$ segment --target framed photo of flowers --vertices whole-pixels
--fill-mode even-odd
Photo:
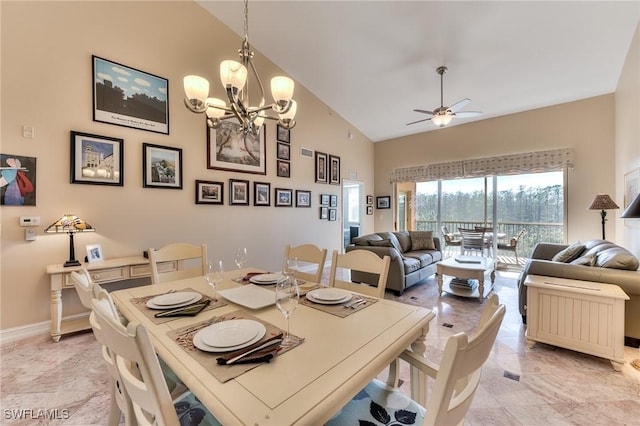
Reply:
[[[143,143],[142,147],[143,151],[143,187],[147,188],[150,187],[172,189],[182,189],[182,150],[183,149],[146,143]]]

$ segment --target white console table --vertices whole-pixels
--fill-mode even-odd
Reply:
[[[50,276],[51,299],[51,337],[57,343],[63,334],[67,334],[91,328],[87,316],[73,319],[62,319],[63,308],[62,297],[62,291],[66,289],[74,289],[70,276],[71,272],[87,268],[94,283],[102,285],[133,279],[148,277],[151,275],[149,260],[141,255],[132,257],[116,258],[93,263],[86,263],[81,266],[73,267],[65,267],[61,264],[48,265],[45,272]],[[159,269],[165,271],[176,270],[178,265],[174,262],[166,262],[159,265]]]
[[[529,275],[524,282],[527,287],[527,324],[526,337],[530,348],[537,342],[541,342],[608,359],[616,371],[620,371],[624,363],[624,317],[625,301],[630,297],[617,285],[543,276]]]

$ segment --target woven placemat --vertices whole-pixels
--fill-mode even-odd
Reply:
[[[352,299],[348,302],[340,304],[329,305],[316,303],[304,297],[300,297],[300,303],[306,306],[325,312],[344,318],[378,302],[378,299],[370,297],[354,294],[353,298],[358,299],[366,300],[354,308],[348,307],[347,306],[349,302],[354,301]]]
[[[164,317],[158,318],[154,317],[156,313],[164,312],[164,310],[151,309],[146,306],[147,302],[153,298],[163,294],[169,294],[165,292],[137,298],[133,298],[129,301],[149,319],[155,324],[160,324],[177,319],[184,318],[184,316]],[[200,312],[203,312],[227,305],[227,303],[222,297],[218,296],[215,300],[211,297],[191,288],[179,290],[182,291],[187,291],[196,292],[202,295],[202,299],[197,302],[202,302],[208,300],[210,301],[209,305]]]

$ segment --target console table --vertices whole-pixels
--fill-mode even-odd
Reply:
[[[67,319],[62,319],[62,290],[69,289],[75,289],[70,277],[71,272],[86,269],[89,273],[94,283],[102,285],[138,278],[150,277],[151,273],[149,260],[142,256],[129,257],[110,259],[93,263],[87,263],[77,267],[65,267],[61,264],[48,265],[45,272],[50,276],[51,300],[51,337],[57,343],[63,334],[67,334],[83,330],[89,329],[90,325],[87,316],[79,318]],[[163,271],[176,270],[178,266],[176,262],[163,262],[157,267]]]

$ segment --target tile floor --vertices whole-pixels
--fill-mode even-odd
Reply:
[[[466,425],[546,425],[550,424],[597,425],[640,425],[640,372],[626,364],[622,372],[615,372],[606,360],[542,344],[529,349],[524,338],[524,330],[517,308],[516,272],[498,272],[495,290],[507,307],[507,312],[491,356],[483,369],[482,381],[465,421]],[[23,425],[105,425],[109,406],[107,373],[102,364],[98,345],[90,332],[64,337],[56,345],[46,336],[26,342],[3,347],[0,360],[1,377],[0,384],[0,424]],[[427,356],[438,364],[447,338],[453,333],[472,329],[482,308],[481,301],[447,295],[437,298],[437,286],[433,278],[405,292],[400,300],[434,309],[437,315],[427,337]],[[640,358],[640,349],[625,347],[625,359]],[[14,419],[21,412],[22,420]],[[444,322],[453,326],[445,328]],[[388,293],[386,297],[397,298]]]

